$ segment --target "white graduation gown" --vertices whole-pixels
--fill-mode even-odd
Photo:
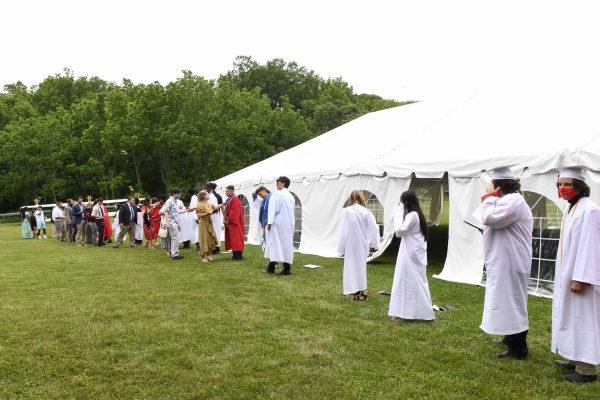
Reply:
[[[116,240],[120,232],[119,212],[117,210],[114,217],[112,226],[113,236],[115,239]]]
[[[249,235],[249,237],[252,237],[254,242],[258,243],[262,245],[263,243],[264,232],[261,225],[260,220],[252,229],[252,224],[250,224],[252,231],[252,235]],[[263,200],[257,195],[253,202],[254,215],[258,216],[260,209]]]
[[[274,192],[269,200],[268,213],[268,222],[271,226],[270,231],[267,227],[266,236],[268,258],[270,262],[280,262],[292,264],[294,253],[293,238],[295,219],[294,208],[295,210],[295,201],[293,196],[288,189],[284,189]]]
[[[211,218],[213,225],[214,230],[216,234],[218,241],[220,242],[224,241],[223,216],[222,212],[220,209],[218,212],[211,215]],[[218,207],[219,205],[217,198],[212,191],[209,195],[208,203]]]
[[[600,365],[600,208],[588,198],[581,198],[564,217],[556,264],[552,316],[552,351],[567,359],[596,365]],[[580,294],[571,294],[570,287],[572,280],[589,284]]]
[[[524,198],[519,193],[513,193],[498,197],[489,197],[483,201],[475,213],[481,217],[481,222],[484,226],[483,241],[486,272],[486,284],[484,305],[482,321],[480,328],[486,333],[496,335],[508,335],[520,333],[529,329],[527,305],[528,297],[528,282],[530,275],[532,259],[532,241],[533,219],[531,211]]]
[[[142,212],[138,210],[136,217],[135,236],[135,240],[142,241],[144,238],[144,228],[143,230],[144,225],[143,216]]]
[[[189,221],[190,216],[183,202],[179,198],[176,203],[177,211],[177,215],[176,219],[179,226],[179,242],[182,243],[187,241],[191,239],[191,233]]]
[[[196,213],[196,211],[188,212],[188,221],[190,232],[190,243],[192,244],[199,243],[199,239],[198,222],[197,224],[198,218]],[[198,204],[198,199],[197,195],[193,195],[190,200],[189,208],[195,210]]]
[[[344,208],[341,213],[339,225],[339,231],[338,252],[344,255],[343,282],[343,295],[349,295],[367,289],[367,260],[370,248],[378,248],[380,239],[379,234],[379,229],[374,216],[372,212],[359,204],[354,205]]]
[[[427,244],[420,230],[418,213],[410,212],[404,217],[404,207],[401,205],[396,208],[394,215],[394,229],[397,237],[401,239],[394,275],[388,314],[389,316],[412,320],[431,320],[435,319],[426,273],[427,259]]]

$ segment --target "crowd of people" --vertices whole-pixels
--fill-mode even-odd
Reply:
[[[210,182],[204,185],[204,190],[188,189],[186,204],[182,199],[182,191],[176,188],[172,190],[169,197],[163,195],[141,200],[131,195],[125,203],[116,206],[112,224],[107,206],[101,197],[85,204],[81,196],[74,201],[68,198],[66,202],[57,201],[51,212],[53,238],[60,242],[71,242],[78,246],[94,245],[100,247],[111,244],[115,248],[121,247],[126,237],[131,247],[141,246],[151,248],[159,246],[173,260],[183,259],[179,249],[195,247],[200,254],[200,261],[206,263],[213,260],[212,255],[220,253],[223,241],[226,250],[232,252],[232,260],[242,260],[245,243],[245,219],[243,207],[232,185],[225,188],[226,201],[215,191],[217,184]],[[261,236],[264,240],[265,256],[270,260],[266,271],[274,274],[277,263],[283,263],[282,275],[290,275],[293,258],[294,200],[289,190],[290,180],[286,177],[280,177],[277,182],[278,191],[273,197],[265,187],[260,187],[255,194],[255,198],[266,198],[261,209],[264,213],[261,220]],[[42,206],[33,209],[21,208],[22,227],[22,238],[27,239],[33,238],[46,239],[46,218]]]
[[[173,189],[170,196],[161,195],[156,197],[140,199],[131,195],[124,204],[116,204],[116,210],[112,224],[109,215],[109,210],[102,197],[86,203],[81,196],[74,201],[68,198],[66,202],[57,201],[50,214],[54,240],[61,242],[71,242],[78,246],[94,245],[100,247],[112,244],[115,249],[123,245],[123,241],[127,238],[131,246],[160,247],[175,261],[183,258],[179,253],[179,247],[188,248],[195,246],[201,253],[203,262],[212,261],[211,255],[220,252],[220,243],[225,241],[226,249],[233,251],[233,259],[242,259],[244,240],[244,216],[241,204],[232,187],[227,189],[228,196],[225,202],[216,191],[216,183],[209,182],[200,193],[194,189],[189,189],[187,206],[182,200],[181,190]],[[21,234],[23,239],[47,239],[46,215],[41,205],[32,208],[22,207],[21,212]]]
[[[145,238],[147,247],[158,245],[174,260],[182,259],[178,248],[195,245],[201,256],[201,262],[210,262],[223,239],[234,260],[243,259],[245,225],[243,207],[232,186],[227,186],[225,202],[215,191],[216,185],[210,182],[200,193],[190,188],[188,206],[183,205],[180,189],[173,189],[170,197],[161,196],[140,202],[132,197],[118,208],[112,230],[102,198],[84,206],[80,197],[75,204],[70,200],[64,205],[58,201],[52,212],[54,236],[58,241],[68,240],[83,245],[90,242],[102,247],[111,236],[116,238],[112,247],[120,247],[127,234],[131,246],[139,246]],[[597,380],[597,366],[600,362],[600,208],[589,199],[590,190],[580,169],[568,168],[560,170],[557,186],[559,196],[570,204],[564,217],[556,262],[552,314],[552,351],[565,358],[555,362],[571,372],[562,376],[569,382],[585,383]],[[482,225],[486,278],[486,285],[481,329],[486,333],[503,337],[498,343],[507,349],[496,354],[500,358],[524,359],[528,357],[527,335],[529,330],[528,301],[528,282],[531,271],[533,215],[521,193],[519,181],[507,167],[494,170],[487,192],[473,215]],[[401,238],[392,285],[388,314],[395,321],[433,321],[435,317],[426,273],[428,226],[415,192],[407,191],[400,196],[400,203],[394,212],[393,223],[396,236]],[[344,205],[339,222],[338,252],[344,257],[342,284],[343,294],[354,300],[367,300],[367,260],[371,250],[377,249],[380,242],[379,229],[372,212],[367,209],[363,191],[353,191]],[[254,192],[258,207],[258,233],[267,261],[265,273],[274,274],[279,263],[283,266],[278,275],[289,275],[293,264],[294,198],[289,190],[290,180],[284,176],[277,179],[274,194],[262,185]],[[47,238],[43,210],[22,210],[24,237]]]

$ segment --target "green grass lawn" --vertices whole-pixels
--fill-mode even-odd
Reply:
[[[269,276],[261,272],[264,264],[256,247],[248,248],[244,262],[232,262],[227,255],[220,255],[214,263],[204,266],[193,251],[183,251],[184,259],[173,263],[160,250],[82,247],[50,240],[21,240],[18,226],[12,223],[0,231],[0,399],[471,399],[592,399],[600,394],[599,384],[580,386],[562,382],[549,348],[551,303],[548,299],[530,298],[530,357],[527,361],[495,360],[494,353],[500,350],[478,327],[482,312],[483,288],[429,279],[434,303],[457,305],[458,311],[438,313],[435,323],[394,323],[387,318],[388,298],[375,293],[391,286],[394,260],[390,257],[369,266],[369,285],[371,296],[368,302],[352,302],[341,295],[342,261],[298,254],[290,277]],[[429,267],[429,274],[438,273],[442,264],[437,260]],[[312,271],[299,266],[310,262],[325,266]]]

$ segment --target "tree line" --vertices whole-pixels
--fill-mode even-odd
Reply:
[[[126,78],[119,84],[96,77],[76,77],[67,68],[63,73],[48,77],[38,85],[28,87],[20,82],[6,85],[0,96],[0,211],[14,210],[37,199],[44,203],[76,195],[120,198],[132,192],[158,194],[174,186],[187,188],[228,174],[290,148],[366,113],[408,103],[385,99],[372,94],[357,94],[349,84],[340,78],[325,79],[297,63],[276,59],[260,64],[248,56],[237,57],[232,69],[215,80],[209,80],[185,70],[180,78],[165,85],[158,83],[136,84]]]

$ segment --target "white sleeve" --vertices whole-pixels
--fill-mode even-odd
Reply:
[[[507,198],[489,197],[483,201],[480,207],[480,213],[483,225],[498,229],[503,228],[512,224],[518,220],[520,216],[519,214],[520,209],[518,207],[514,207],[514,202],[506,199]]]
[[[394,219],[394,228],[396,236],[400,238],[408,235],[415,224],[418,223],[418,215],[414,212],[410,212],[404,217],[404,208],[400,205],[395,212]],[[400,207],[402,207],[401,211]]]
[[[370,243],[370,248],[378,249],[380,241],[379,226],[376,221],[375,217],[370,211],[367,217],[368,217],[369,221],[368,222],[368,228],[367,236]]]
[[[589,212],[584,214],[582,219],[580,220],[583,224],[575,258],[574,268],[572,280],[587,283],[591,285],[600,286],[600,210],[594,209]]]
[[[276,209],[278,206],[279,201],[278,200],[279,196],[275,193],[270,198],[268,206],[268,219],[267,224],[271,226],[274,222],[275,217],[278,211]]]
[[[338,245],[337,250],[340,255],[345,253],[345,245],[347,237],[347,219],[346,217],[347,213],[346,209],[341,210],[340,218],[338,224]]]

